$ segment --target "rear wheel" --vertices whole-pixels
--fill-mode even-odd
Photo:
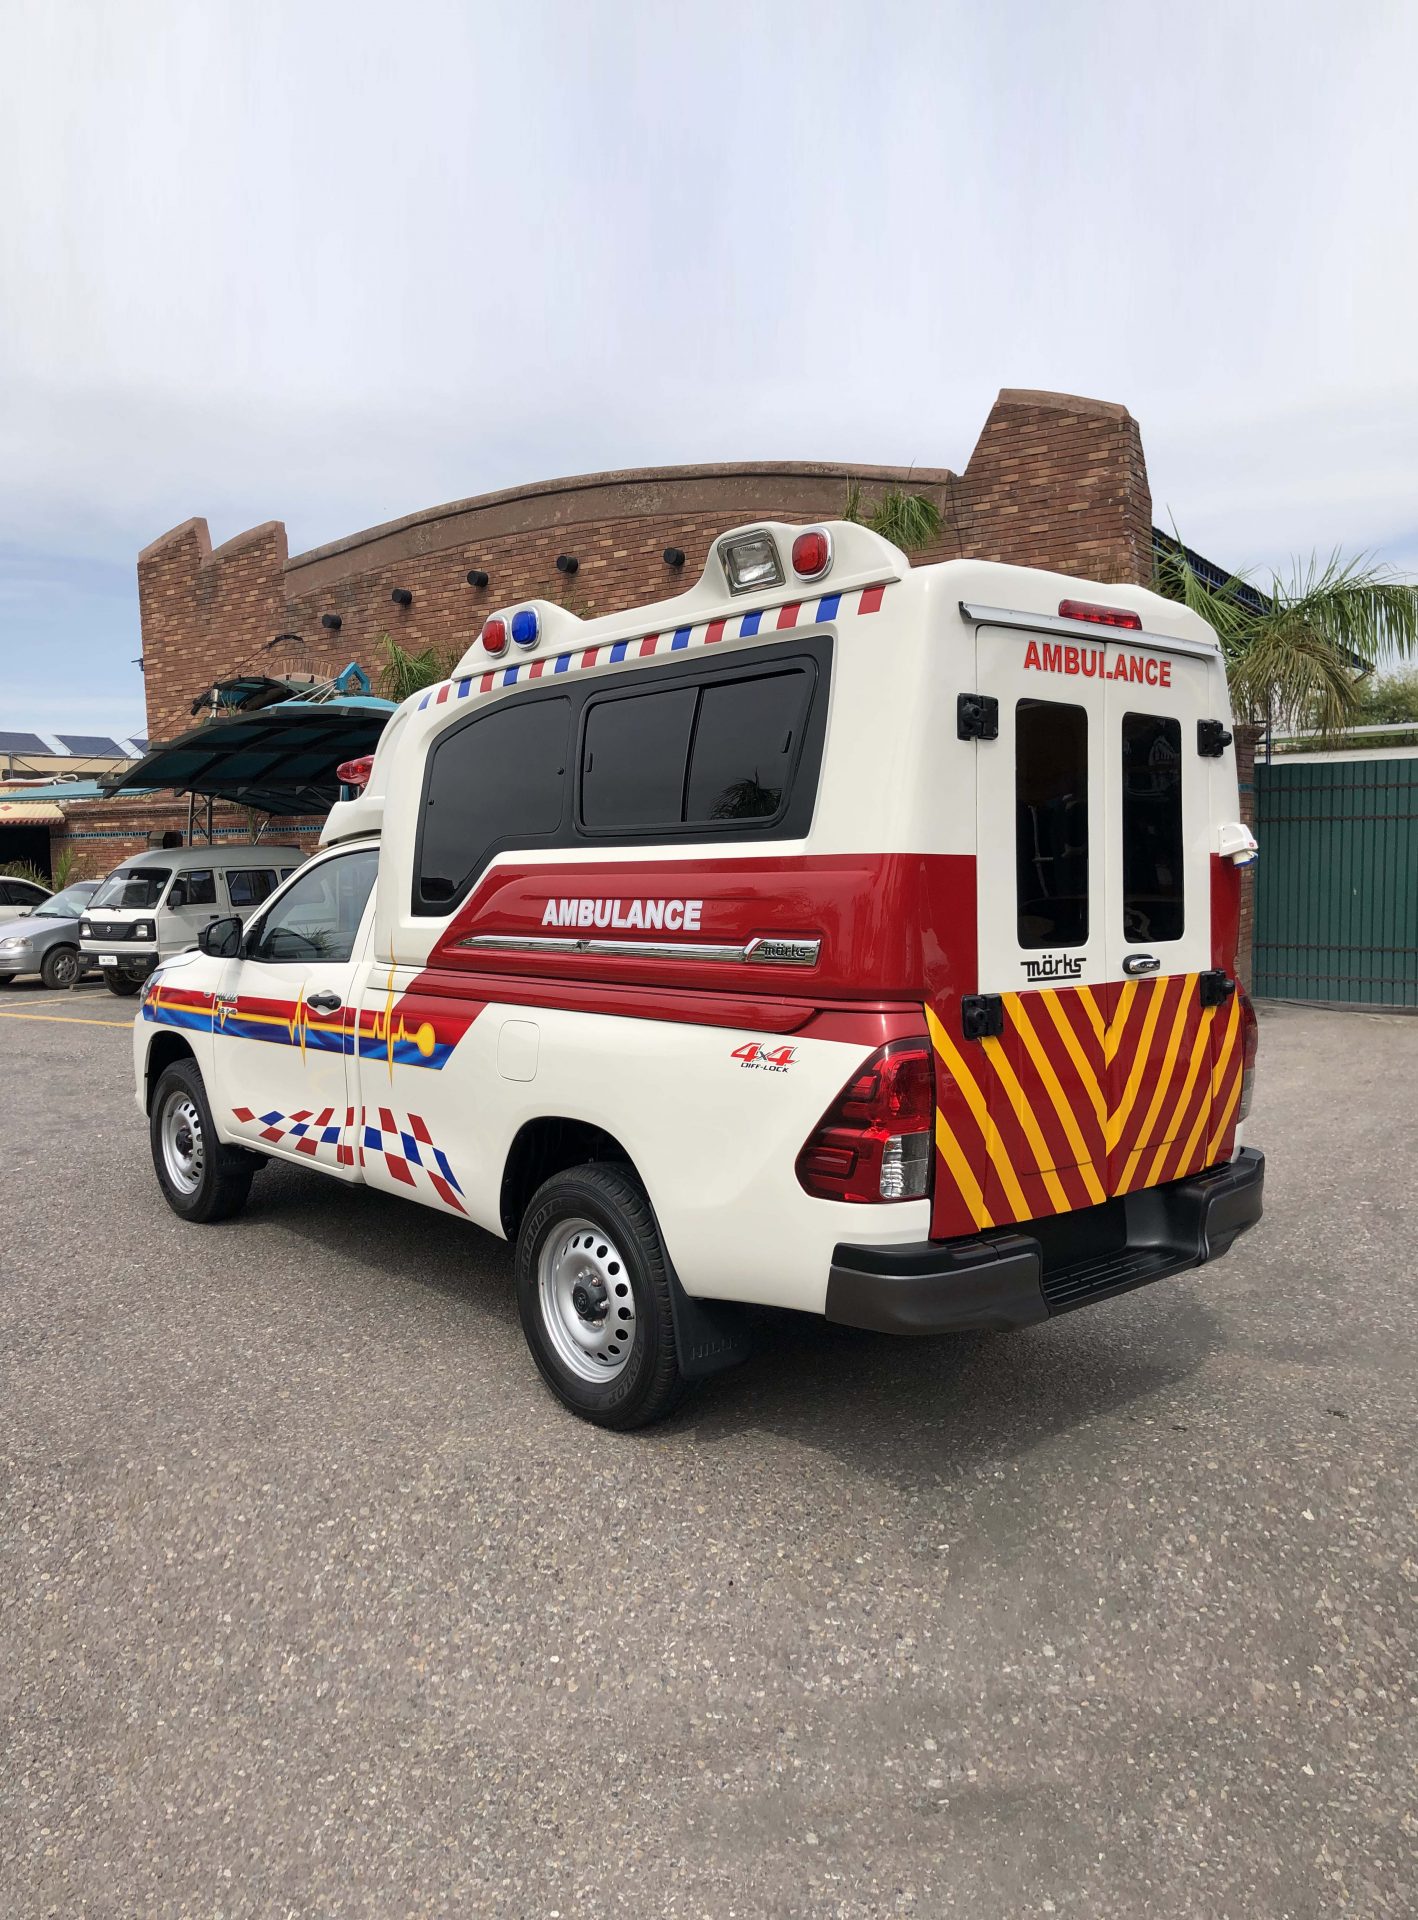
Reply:
[[[113,969],[103,969],[103,978],[110,992],[123,997],[128,997],[137,993],[142,983]]]
[[[59,989],[72,987],[80,977],[81,965],[79,950],[73,946],[61,945],[49,949],[43,956],[40,972],[44,987]]]
[[[518,1239],[517,1296],[525,1337],[545,1382],[570,1410],[599,1425],[623,1430],[646,1425],[667,1415],[682,1397],[685,1384],[678,1365],[665,1252],[645,1194],[627,1170],[607,1165],[587,1165],[553,1176],[531,1198]]]
[[[150,1112],[150,1144],[156,1176],[169,1205],[182,1219],[198,1223],[214,1222],[238,1213],[246,1203],[255,1165],[243,1151],[225,1146],[217,1137],[201,1076],[193,1061],[175,1062],[162,1073],[154,1092]]]

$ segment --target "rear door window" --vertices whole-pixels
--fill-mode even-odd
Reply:
[[[1127,943],[1179,940],[1184,933],[1185,909],[1181,726],[1176,718],[1125,712],[1121,730],[1122,778],[1123,935]]]
[[[214,905],[216,901],[215,877],[213,870],[200,870],[194,869],[179,877],[177,884],[182,886],[187,906],[201,906]]]
[[[1088,716],[1083,706],[1038,700],[1020,700],[1016,709],[1016,862],[1018,945],[1027,949],[1076,947],[1087,943],[1089,930]]]

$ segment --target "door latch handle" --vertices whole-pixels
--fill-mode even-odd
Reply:
[[[332,991],[322,991],[307,995],[305,1003],[312,1011],[331,1012],[339,1010],[343,1004],[340,995]]]
[[[1136,976],[1153,973],[1160,971],[1161,963],[1159,959],[1149,954],[1139,952],[1126,955],[1122,960],[1123,971],[1130,976]]]

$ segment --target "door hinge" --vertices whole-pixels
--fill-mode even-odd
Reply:
[[[1223,1005],[1235,991],[1235,983],[1223,969],[1215,969],[1199,974],[1199,996],[1201,1007],[1213,1007]]]
[[[1197,722],[1197,750],[1201,757],[1220,757],[1234,737],[1221,721],[1214,719],[1202,719]]]
[[[996,994],[965,996],[962,1001],[962,1024],[964,1036],[967,1040],[981,1040],[1002,1035],[1004,1030],[1004,1013],[1002,996]]]
[[[962,740],[996,740],[999,732],[999,701],[993,696],[961,692],[957,699],[957,736]]]

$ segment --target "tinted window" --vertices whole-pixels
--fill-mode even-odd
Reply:
[[[248,907],[264,900],[273,892],[277,883],[276,873],[269,869],[227,869],[226,878],[229,899],[233,907]]]
[[[50,897],[44,890],[26,882],[12,880],[7,883],[10,899],[13,903],[24,906],[32,906],[40,904]]]
[[[690,767],[686,819],[694,823],[773,818],[781,808],[806,715],[812,682],[805,671],[707,684],[702,693]]]
[[[1174,718],[1127,713],[1122,722],[1122,762],[1123,924],[1124,938],[1129,941],[1163,941],[1181,938],[1184,925],[1184,893],[1181,726]]]
[[[555,833],[561,824],[570,712],[567,698],[534,700],[495,709],[443,737],[433,751],[425,797],[419,857],[418,888],[423,904],[436,910],[459,897],[494,852],[504,845],[523,846]]]
[[[324,862],[296,881],[264,917],[246,954],[253,960],[338,963],[350,960],[360,922],[377,872],[378,848],[364,848]]]
[[[587,828],[632,828],[679,824],[683,816],[685,776],[698,693],[690,686],[630,697],[598,700],[588,710],[582,750],[581,817]]]
[[[174,888],[181,886],[187,906],[216,905],[216,893],[214,873],[210,870],[191,870],[184,875],[179,876]]]
[[[1087,713],[1081,706],[1023,699],[1016,707],[1016,805],[1018,941],[1025,948],[1068,947],[1086,943],[1089,924]]]

